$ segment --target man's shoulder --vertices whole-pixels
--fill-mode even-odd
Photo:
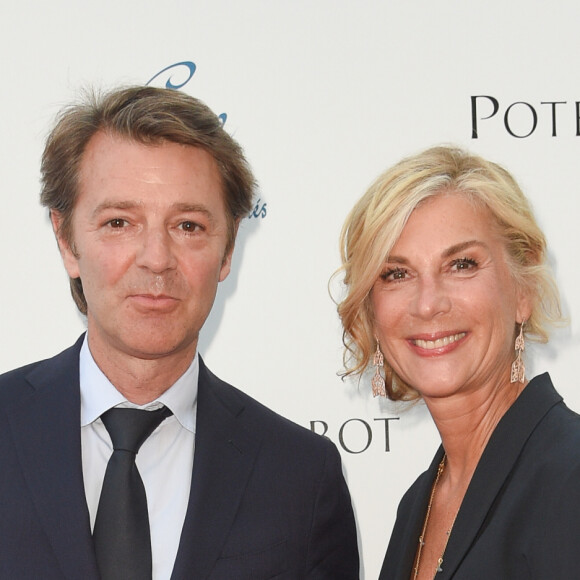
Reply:
[[[313,446],[322,449],[333,446],[329,439],[321,436],[285,417],[268,407],[242,390],[220,379],[205,367],[202,360],[201,365],[201,375],[209,379],[209,388],[212,394],[234,414],[239,418],[240,422],[254,433],[266,436],[271,439],[291,441],[298,445]]]
[[[37,379],[40,381],[49,377],[51,373],[65,370],[70,368],[74,361],[78,361],[78,353],[82,340],[82,336],[75,344],[56,355],[52,357],[33,362],[0,374],[0,402],[5,403],[22,396],[29,389],[33,389]]]
[[[0,375],[0,400],[3,404],[21,396],[27,388],[30,390],[31,386],[26,379],[26,377],[45,361],[37,361],[15,369],[11,370]]]
[[[262,424],[265,428],[278,430],[300,438],[304,438],[315,442],[328,441],[328,439],[314,433],[310,430],[303,426],[298,424],[268,407],[256,399],[237,388],[231,385],[226,384],[226,386],[235,391],[237,396],[245,403],[245,413],[258,425]]]

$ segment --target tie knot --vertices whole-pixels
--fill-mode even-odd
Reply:
[[[154,411],[148,411],[139,409],[127,408],[111,408],[100,416],[111,438],[114,450],[125,450],[136,454],[144,442],[163,420],[172,414],[170,410],[166,407],[162,407]]]

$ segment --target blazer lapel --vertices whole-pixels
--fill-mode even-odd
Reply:
[[[29,395],[7,410],[7,414],[24,477],[41,523],[62,568],[65,577],[72,580],[98,578],[82,477],[82,464],[80,434],[80,398],[78,360],[82,336],[77,344],[54,358],[40,363],[25,378],[32,388]]]
[[[195,450],[190,498],[172,578],[176,580],[188,578],[207,578],[218,559],[233,523],[260,447],[260,441],[242,426],[239,418],[244,409],[229,387],[209,372],[200,357]]]
[[[529,436],[548,411],[563,400],[553,387],[547,374],[535,378],[526,388],[520,396],[499,422],[487,445],[475,471],[456,519],[446,550],[442,567],[444,571],[437,576],[442,580],[451,578],[476,540],[480,530],[496,498],[500,492]]]
[[[392,537],[389,543],[387,556],[380,576],[380,580],[389,578],[399,580],[408,580],[410,572],[414,563],[418,545],[418,540],[421,533],[430,494],[435,475],[444,453],[443,448],[440,447],[427,471],[421,475],[414,501],[403,519],[397,519],[397,526],[393,532]],[[391,568],[393,561],[399,564],[395,570]]]

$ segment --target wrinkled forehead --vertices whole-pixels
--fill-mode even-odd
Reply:
[[[98,190],[98,185],[117,181],[121,189],[124,181],[149,185],[174,183],[181,186],[194,184],[198,187],[203,186],[208,193],[218,197],[225,210],[225,193],[219,165],[211,153],[204,148],[161,139],[151,142],[144,142],[106,131],[99,131],[89,140],[81,157],[78,174],[78,195],[87,194],[87,183],[91,184],[91,194]]]

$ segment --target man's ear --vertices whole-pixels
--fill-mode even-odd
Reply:
[[[226,279],[229,274],[231,270],[231,265],[233,253],[235,245],[235,241],[239,228],[240,220],[241,219],[237,218],[234,223],[233,240],[231,246],[224,256],[220,272],[219,279],[219,283]]]
[[[77,257],[76,253],[62,233],[62,228],[63,216],[58,210],[50,210],[50,218],[61,256],[66,270],[70,278],[74,279],[80,277]]]

